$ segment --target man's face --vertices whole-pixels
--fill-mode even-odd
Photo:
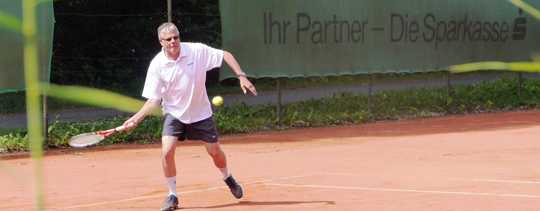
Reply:
[[[177,33],[167,32],[163,32],[161,33],[160,34],[160,43],[163,48],[167,51],[171,53],[175,53],[179,51],[179,45],[180,43],[179,36]]]

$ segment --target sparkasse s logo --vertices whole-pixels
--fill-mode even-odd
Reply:
[[[523,12],[520,8],[519,10],[519,17],[515,18],[514,21],[512,39],[515,40],[523,40],[526,38],[527,32],[527,20],[525,16],[524,17]]]

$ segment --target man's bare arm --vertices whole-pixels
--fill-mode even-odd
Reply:
[[[145,117],[160,107],[160,100],[154,99],[148,99],[140,110],[130,118],[123,123],[123,127],[124,126],[129,130],[130,130],[136,127],[139,123],[143,121]]]
[[[224,50],[224,58],[225,62],[229,65],[234,73],[238,78],[240,82],[240,86],[244,93],[245,95],[247,92],[248,89],[252,94],[256,96],[257,92],[254,85],[250,82],[246,75],[242,70],[239,64],[233,55],[229,52]]]

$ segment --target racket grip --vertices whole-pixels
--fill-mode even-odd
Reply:
[[[127,129],[126,126],[123,125],[115,128],[114,129],[115,132],[122,131],[126,130]],[[135,124],[131,123],[129,125],[130,127]]]
[[[115,128],[114,129],[115,133],[116,132],[125,130],[127,128],[124,126],[120,126]]]

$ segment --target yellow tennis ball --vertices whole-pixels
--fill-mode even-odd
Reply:
[[[224,101],[223,102],[223,98],[220,96],[215,96],[214,98],[213,96],[212,103],[215,106],[222,106]]]

